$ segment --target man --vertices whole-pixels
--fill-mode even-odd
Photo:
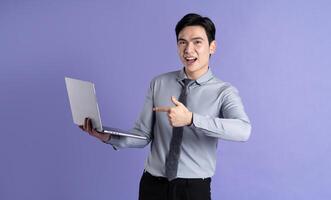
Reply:
[[[216,162],[216,149],[219,138],[236,141],[247,141],[250,135],[251,126],[237,91],[233,86],[220,80],[213,75],[209,66],[209,59],[216,49],[215,32],[215,26],[209,18],[192,13],[184,16],[176,25],[176,32],[178,52],[180,59],[184,66],[181,70],[167,73],[158,76],[152,80],[146,98],[143,109],[131,132],[137,134],[146,136],[149,140],[143,140],[126,137],[112,136],[99,133],[93,129],[90,119],[86,119],[82,129],[91,135],[111,145],[116,149],[126,147],[144,147],[151,142],[151,148],[140,183],[139,200],[185,199],[190,200],[206,200],[211,199],[210,188],[211,177],[214,175]]]

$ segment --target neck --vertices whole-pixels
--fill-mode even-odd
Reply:
[[[200,78],[202,76],[208,71],[209,67],[207,66],[208,67],[204,67],[200,69],[197,71],[191,72],[184,67],[184,71],[187,77],[192,80],[196,80]]]

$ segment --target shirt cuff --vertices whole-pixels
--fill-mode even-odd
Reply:
[[[118,146],[120,140],[120,136],[116,135],[111,135],[109,140],[107,141],[102,141],[106,144],[108,144],[112,145],[112,146],[114,150],[118,150],[119,149]]]
[[[189,127],[195,128],[196,127],[201,127],[201,122],[200,118],[201,120],[201,115],[200,115],[196,113],[192,113],[192,123]]]

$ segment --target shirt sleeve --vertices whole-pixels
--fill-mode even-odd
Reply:
[[[117,150],[121,148],[142,148],[148,145],[151,140],[152,136],[153,127],[155,119],[155,114],[153,111],[153,90],[154,92],[153,85],[153,81],[152,81],[148,90],[145,100],[143,108],[138,118],[135,123],[133,128],[129,131],[130,133],[147,137],[147,140],[120,136],[112,135],[110,140],[105,143],[111,144],[115,150]]]
[[[249,139],[251,131],[251,126],[250,121],[244,110],[243,104],[236,88],[231,86],[224,90],[222,96],[221,101],[220,117],[203,116],[197,113],[193,113],[193,121],[192,126],[199,132],[211,137],[216,137],[228,140],[237,141],[246,141]]]

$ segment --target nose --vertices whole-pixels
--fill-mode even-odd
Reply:
[[[193,50],[194,48],[192,43],[190,42],[188,42],[184,51],[184,53],[190,54]]]

